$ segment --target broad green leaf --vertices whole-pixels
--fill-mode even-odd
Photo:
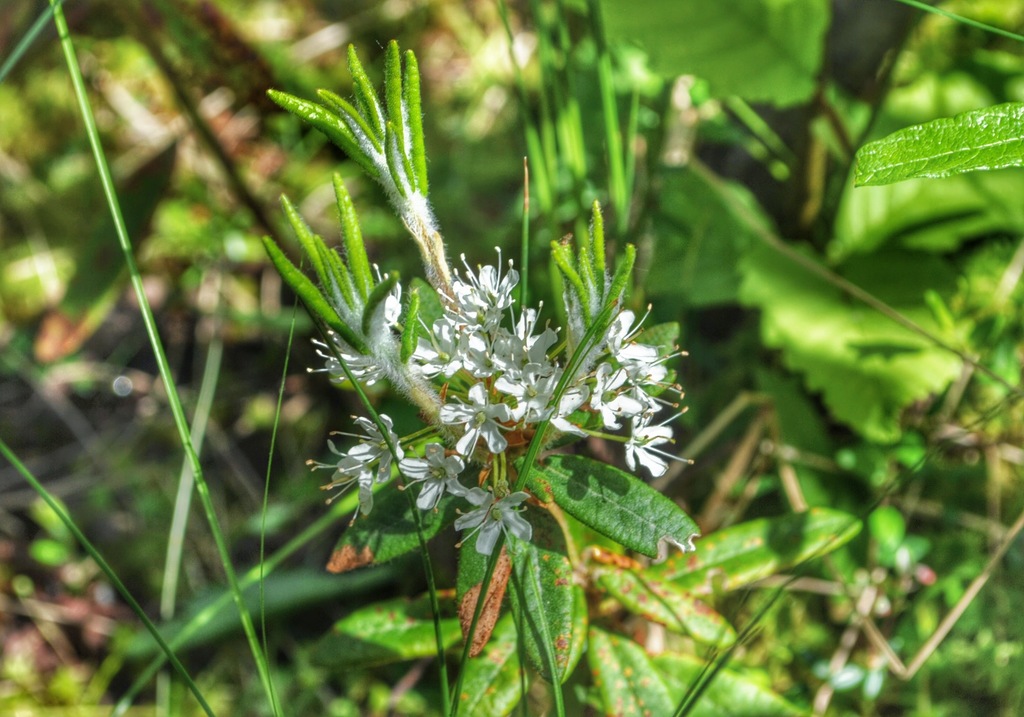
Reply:
[[[741,259],[741,300],[762,310],[762,335],[766,346],[781,349],[786,366],[803,374],[807,387],[820,393],[833,416],[875,442],[892,443],[901,435],[900,417],[907,406],[944,390],[960,371],[960,359],[872,309],[848,299],[839,289],[764,245],[752,245]],[[942,260],[926,255],[892,251],[847,262],[844,270],[848,279],[884,301],[927,330],[943,335],[924,299],[927,290],[949,291],[954,276]]]
[[[328,564],[328,571],[341,573],[368,565],[384,563],[420,547],[413,510],[419,515],[424,541],[429,540],[457,518],[456,507],[459,501],[449,494],[442,498],[435,511],[421,511],[410,505],[410,499],[392,483],[375,493],[373,509],[369,515],[358,516],[341,536]]]
[[[864,187],[844,192],[828,253],[831,260],[842,261],[849,255],[874,251],[879,247],[896,245],[913,250],[946,253],[957,250],[963,243],[997,234],[1018,234],[1024,232],[1024,207],[1019,200],[1024,192],[1024,173],[1011,169],[934,179],[916,179],[889,185]]]
[[[978,170],[989,170],[1024,165],[1024,103],[1007,103],[905,128],[882,139],[864,145],[856,154],[855,181],[857,185],[880,185],[921,177],[942,177]]]
[[[351,613],[333,625],[330,632],[317,643],[314,652],[314,661],[337,669],[362,668],[437,655],[434,625],[429,598],[425,595],[415,599],[401,598],[376,603]],[[462,636],[455,618],[441,618],[442,639],[446,648],[456,644]]]
[[[545,510],[530,511],[529,519],[533,527],[533,536],[529,544],[518,541],[511,548],[514,571],[510,594],[512,609],[522,627],[526,653],[532,665],[549,681],[555,681],[550,664],[554,660],[554,674],[563,683],[573,671],[581,656],[587,627],[585,599],[581,588],[574,583],[573,568],[567,556],[565,540],[557,521]]]
[[[542,464],[538,463],[528,477],[527,485],[534,494],[546,501],[554,500],[567,513],[632,550],[654,558],[670,544],[686,550],[699,532],[696,523],[672,501],[636,477],[607,464],[580,456],[568,455],[551,455]]]
[[[609,39],[639,42],[648,50],[655,67],[666,75],[695,74],[707,80],[714,96],[737,95],[749,101],[768,102],[781,106],[794,104],[809,98],[815,89],[830,15],[828,0],[730,0],[727,6],[703,0],[649,0],[639,3],[628,0],[601,0]]]
[[[735,302],[739,284],[738,263],[741,249],[752,234],[748,223],[737,220],[720,190],[710,187],[698,173],[688,167],[664,172],[664,184],[653,220],[657,256],[670,256],[672,261],[653,261],[643,280],[643,289],[652,297],[670,297],[689,306],[708,306]],[[730,185],[728,191],[741,194],[745,191]]]
[[[696,552],[681,556],[672,556],[663,563],[651,566],[646,570],[645,578],[660,581],[673,581],[676,587],[698,594],[710,594],[716,589],[733,590],[830,552],[845,544],[859,532],[861,524],[855,517],[842,512],[821,508],[812,508],[806,512],[774,518],[756,519],[718,531],[698,541]]]
[[[589,635],[588,660],[594,684],[600,694],[604,709],[604,714],[610,717],[644,717],[650,715],[672,715],[676,706],[667,687],[646,652],[634,642],[622,636],[591,627]]]
[[[649,578],[625,569],[608,567],[598,569],[596,582],[598,586],[614,597],[626,608],[648,619],[681,633],[688,634],[699,642],[724,649],[736,641],[736,632],[724,617],[691,594],[680,589],[674,584]]]
[[[687,714],[691,717],[794,717],[807,714],[757,682],[732,670],[722,669],[715,674],[711,682]],[[656,669],[661,675],[675,702],[681,702],[689,689],[699,678],[706,664],[695,656],[673,653],[663,653],[653,659]]]
[[[459,714],[468,717],[492,717],[509,714],[522,697],[522,682],[518,652],[518,634],[512,614],[507,612],[498,622],[487,646],[481,655],[467,660],[463,676],[462,689],[459,699]]]

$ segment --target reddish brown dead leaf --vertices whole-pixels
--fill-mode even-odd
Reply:
[[[354,546],[347,545],[338,550],[334,551],[327,565],[327,570],[332,573],[344,573],[373,563],[374,557],[373,553],[368,546],[364,546],[361,550],[357,550]]]
[[[512,566],[506,550],[502,547],[481,611],[471,643],[469,656],[476,657],[481,653],[489,640],[500,614],[501,605],[510,577]],[[481,585],[477,584],[465,593],[458,608],[458,616],[464,639],[468,639],[468,635],[476,608]]]

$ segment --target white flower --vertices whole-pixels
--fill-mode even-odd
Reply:
[[[672,431],[668,426],[663,424],[650,425],[643,416],[633,417],[632,424],[632,433],[626,443],[626,462],[631,470],[636,470],[637,463],[643,466],[655,477],[661,476],[667,469],[666,458],[673,459],[677,457],[655,446],[672,441]]]
[[[512,413],[514,420],[536,423],[545,419],[551,412],[549,405],[559,379],[559,374],[554,372],[554,368],[537,364],[528,364],[521,373],[507,372],[495,381],[494,386],[500,391],[516,398],[517,404]]]
[[[458,403],[448,403],[441,407],[439,414],[441,422],[450,425],[463,425],[466,431],[456,444],[456,451],[467,457],[471,455],[480,437],[484,438],[491,453],[501,453],[507,446],[507,441],[500,431],[504,428],[501,423],[511,421],[513,417],[508,406],[502,403],[489,403],[486,385],[478,383],[469,388],[468,403],[455,398]]]
[[[446,489],[460,495],[464,490],[456,479],[465,467],[465,462],[457,455],[446,455],[444,446],[438,442],[426,445],[424,458],[407,458],[400,461],[399,466],[401,472],[411,480],[424,483],[415,504],[422,510],[433,510],[443,495]]]
[[[599,412],[605,427],[611,429],[617,429],[621,427],[618,417],[624,417],[630,418],[643,412],[645,405],[628,393],[628,387],[629,374],[623,369],[616,369],[608,363],[602,363],[597,368],[594,375],[595,383],[590,399],[591,408]]]
[[[479,531],[476,546],[476,551],[487,556],[491,554],[501,531],[508,533],[523,541],[529,541],[532,536],[532,526],[519,513],[519,507],[529,496],[526,492],[518,491],[496,501],[494,494],[481,488],[473,488],[465,492],[464,497],[477,508],[459,517],[455,522],[455,529],[460,530],[471,529],[470,533],[462,539],[464,541],[475,532]]]
[[[310,369],[310,372],[326,372],[330,374],[332,380],[341,383],[348,380],[339,362],[338,355],[343,360],[354,378],[368,386],[372,385],[385,377],[385,371],[380,361],[372,356],[361,354],[355,351],[333,331],[328,331],[328,335],[334,346],[333,352],[325,343],[314,339],[313,343],[324,350],[318,348],[317,354],[325,360],[325,367],[321,369]]]
[[[513,301],[511,294],[519,280],[519,273],[510,267],[503,278],[499,268],[492,266],[480,266],[475,276],[463,256],[462,260],[467,272],[465,281],[458,275],[452,282],[455,303],[461,316],[471,324],[490,330],[497,326],[505,310],[509,308]]]
[[[452,376],[462,367],[464,348],[464,334],[446,317],[435,320],[429,332],[429,339],[420,338],[411,359],[418,365],[422,374],[428,378],[441,374],[447,378]]]
[[[561,432],[581,436],[587,435],[587,433],[569,421],[568,417],[586,402],[590,394],[589,388],[585,385],[580,385],[568,388],[560,399],[555,415],[551,418],[551,425]]]
[[[387,440],[381,433],[376,424],[368,418],[362,417],[353,418],[357,425],[365,431],[366,436],[357,436],[361,441],[348,451],[348,456],[362,461],[368,466],[375,461],[379,461],[377,469],[377,482],[386,482],[390,477],[390,469],[393,456],[392,446],[399,461],[404,457],[404,453],[393,430],[392,420],[386,414],[379,414],[380,421],[386,427],[388,434]]]

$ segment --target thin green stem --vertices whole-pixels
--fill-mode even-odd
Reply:
[[[920,10],[942,16],[960,23],[986,31],[1020,42],[1024,43],[1024,36],[1012,32],[1007,30],[983,23],[927,4],[918,0],[895,0],[897,1]]]
[[[196,698],[206,714],[213,717],[214,713],[197,686],[176,656],[172,647],[164,639],[158,629],[98,550],[79,528],[64,508],[22,463],[0,437],[0,452],[33,488],[67,528],[83,548],[87,552],[153,637],[162,652],[162,658],[170,661],[173,668],[179,675]]]
[[[118,239],[138,302],[140,311],[155,357],[182,445],[193,470],[197,490],[240,615],[246,635],[253,653],[264,689],[276,715],[282,715],[281,707],[275,700],[266,656],[261,651],[251,617],[246,609],[229,553],[190,434],[189,428],[148,300],[132,249],[109,168],[104,153],[67,23],[62,10],[55,0],[50,0],[54,13],[54,20],[79,107],[110,213],[115,226]]]
[[[29,29],[22,37],[12,52],[0,67],[0,84],[2,84],[41,32],[48,24],[54,12],[52,7],[46,7]],[[59,0],[59,5],[63,5],[66,0]]]

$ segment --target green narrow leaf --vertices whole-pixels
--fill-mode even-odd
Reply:
[[[607,464],[584,457],[571,455],[554,455],[534,467],[527,479],[528,488],[544,501],[553,500],[565,511],[587,525],[630,549],[653,558],[658,557],[663,545],[672,544],[685,549],[699,533],[696,523],[672,501],[636,477]]]
[[[417,534],[417,528],[412,511],[417,510],[401,492],[393,482],[374,494],[374,508],[369,515],[360,516],[348,527],[339,540],[328,564],[328,571],[342,573],[367,565],[384,563],[419,548],[420,544]],[[424,542],[428,541],[456,519],[457,514],[455,509],[459,501],[452,496],[446,495],[441,499],[435,511],[420,511]]]
[[[667,77],[693,73],[707,80],[712,94],[717,97],[737,95],[749,101],[763,101],[782,106],[795,104],[809,98],[815,90],[823,55],[825,35],[829,25],[830,7],[828,0],[730,0],[725,12],[721,4],[698,0],[647,0],[640,4],[626,0],[602,0],[601,5],[610,40],[638,41],[647,48],[658,69]]]
[[[646,580],[672,581],[677,588],[699,594],[710,594],[717,589],[733,590],[830,552],[840,547],[857,535],[861,527],[860,521],[851,515],[830,509],[812,508],[806,512],[774,518],[756,519],[718,531],[698,541],[696,552],[681,556],[672,556],[663,563],[650,566],[645,573]]]
[[[605,714],[609,717],[642,717],[668,715],[674,714],[675,705],[663,680],[642,647],[622,636],[591,627],[589,634],[588,659],[594,683],[600,694]]]
[[[361,296],[365,301],[373,287],[374,282],[357,214],[351,197],[340,174],[335,173],[333,179],[338,211],[341,223],[342,237],[345,248],[347,262]]]
[[[863,146],[856,154],[855,185],[881,185],[919,177],[943,177],[979,170],[990,170],[1024,165],[1024,103],[1015,102],[980,109],[906,128]]]
[[[405,133],[406,129],[402,104],[403,95],[401,57],[398,44],[394,39],[388,43],[385,56],[384,91],[387,113],[388,133],[394,132],[396,137],[398,149],[403,156],[407,154],[405,143]]]
[[[375,286],[367,299],[362,318],[362,330],[365,335],[369,335],[374,316],[380,306],[392,290],[398,283],[400,278],[398,272],[389,272],[380,283]]]
[[[437,655],[438,646],[435,640],[435,629],[428,595],[413,599],[399,598],[375,603],[351,613],[334,624],[329,633],[318,641],[313,652],[313,662],[336,669],[361,669]],[[440,619],[442,638],[445,648],[453,646],[462,638],[456,618]],[[450,610],[452,604],[448,601],[444,606]]]
[[[587,629],[586,621],[577,622],[577,606],[586,601],[581,588],[574,584],[573,568],[567,557],[565,539],[557,522],[547,511],[539,510],[529,513],[534,535],[529,543],[517,542],[512,556],[515,578],[512,582],[511,601],[512,608],[525,632],[522,636],[527,656],[534,667],[550,682],[564,682],[572,672],[581,656],[582,641],[576,631]],[[551,658],[555,663],[552,671]]]
[[[573,256],[572,251],[568,246],[557,241],[551,241],[551,257],[565,278],[572,286],[578,295],[585,315],[590,316],[590,308],[589,293],[580,275],[573,266]]]
[[[719,717],[724,714],[733,717],[797,717],[808,715],[806,711],[798,708],[750,677],[728,669],[720,669],[688,713],[689,717]],[[706,664],[695,656],[676,653],[663,653],[652,659],[656,674],[660,674],[671,695],[674,702],[680,702],[694,683],[700,679]]]
[[[372,83],[358,58],[354,45],[349,44],[348,49],[348,61],[350,72],[353,80],[356,99],[361,115],[371,123],[372,136],[377,138],[378,144],[382,144],[385,136],[384,116],[379,100]]]
[[[605,236],[603,218],[599,202],[595,200],[592,206],[591,235],[590,236],[592,248],[591,253],[594,265],[594,273],[598,276],[604,276],[606,271],[605,254]]]
[[[624,293],[629,283],[635,262],[636,256],[636,250],[634,244],[626,244],[624,248],[623,255],[617,262],[616,270],[611,283],[608,298],[612,300],[618,300]]]
[[[329,90],[320,89],[315,92],[319,98],[334,111],[352,135],[355,143],[362,155],[366,154],[365,149],[359,140],[363,138],[379,153],[383,151],[382,138],[377,135],[374,130],[367,122],[361,113],[347,101]]]
[[[700,643],[726,649],[735,642],[736,632],[724,617],[701,601],[671,583],[649,579],[630,570],[610,567],[598,569],[596,583],[629,610],[678,632],[689,635]]]
[[[498,622],[483,653],[466,661],[462,681],[462,688],[459,698],[459,714],[468,717],[490,717],[509,714],[522,697],[520,667],[518,652],[518,635],[512,613],[506,613]]]
[[[418,291],[414,289],[409,292],[404,312],[401,318],[402,326],[400,358],[403,364],[409,361],[416,349],[421,330],[419,318],[420,296]]]
[[[408,180],[412,176],[406,171],[407,161],[402,152],[396,129],[393,123],[389,120],[387,124],[388,130],[385,145],[385,157],[389,173],[396,189],[402,198],[406,198],[411,185]],[[404,177],[408,181],[399,181]]]
[[[321,262],[324,267],[324,273],[319,277],[322,288],[330,287],[331,293],[328,299],[333,299],[336,307],[343,305],[350,308],[357,306],[361,303],[356,300],[354,287],[348,270],[336,252],[331,250],[325,245],[320,237],[316,237],[317,241],[316,248]]]
[[[313,232],[290,199],[282,193],[281,203],[287,218],[306,255],[312,263],[317,276],[323,278],[327,273],[318,246],[323,243]]]
[[[420,85],[420,78],[417,61],[412,51],[406,51],[405,56],[405,78],[403,84],[403,96],[412,144],[412,148],[407,148],[410,152],[415,175],[415,185],[422,196],[427,196],[429,188],[426,159],[425,141],[422,120]]]
[[[342,119],[322,106],[276,90],[268,90],[267,94],[269,98],[284,109],[300,118],[322,133],[334,144],[344,151],[349,157],[355,161],[373,178],[378,178],[379,172],[369,159],[349,128]]]
[[[335,331],[354,349],[362,353],[366,351],[365,343],[344,323],[320,291],[284,254],[269,237],[264,237],[263,243],[271,260],[285,281],[299,297],[313,315],[321,319],[327,326]]]

